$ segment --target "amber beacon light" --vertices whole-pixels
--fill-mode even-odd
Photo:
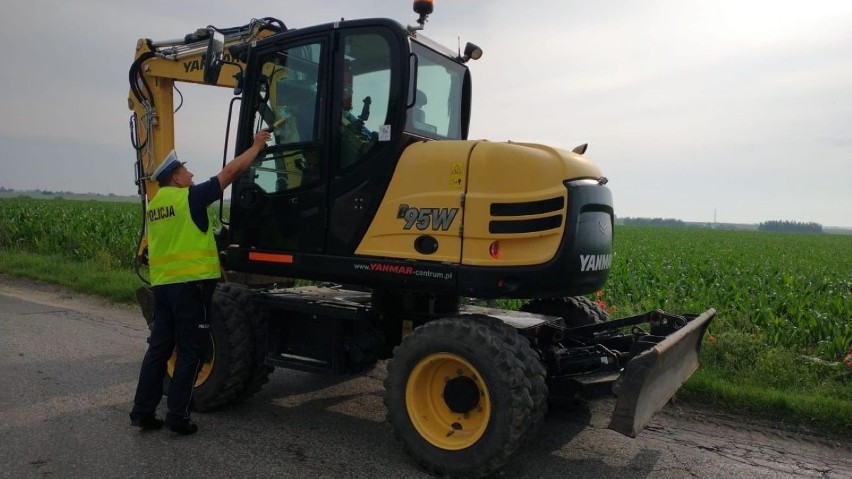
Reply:
[[[415,30],[422,30],[424,27],[428,16],[433,12],[434,8],[434,0],[414,0],[413,5],[413,11],[419,15],[417,22],[420,25],[417,27],[409,27],[410,29]]]
[[[413,7],[414,11],[420,15],[428,15],[432,13],[434,8],[434,0],[415,0],[413,3]]]

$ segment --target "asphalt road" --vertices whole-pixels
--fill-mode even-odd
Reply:
[[[382,395],[383,363],[367,374],[353,377],[327,377],[277,369],[265,389],[244,403],[219,412],[193,415],[201,430],[195,436],[181,437],[167,431],[143,432],[129,426],[128,414],[148,330],[138,310],[71,294],[51,286],[0,276],[0,477],[19,478],[147,477],[428,478],[403,452],[385,421]],[[605,428],[611,403],[604,401],[570,410],[552,410],[539,434],[497,476],[505,478],[721,478],[852,477],[852,449],[849,444],[779,431],[738,419],[680,406],[667,406],[637,439],[627,438]]]

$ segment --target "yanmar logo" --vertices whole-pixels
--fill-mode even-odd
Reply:
[[[409,275],[413,275],[413,267],[409,266],[394,265],[390,264],[374,263],[370,263],[370,271]]]
[[[442,270],[419,269],[412,266],[381,263],[354,263],[353,266],[356,271],[387,273],[408,276],[412,276],[420,280],[436,280],[453,281],[454,275],[452,270]]]
[[[581,272],[607,270],[611,268],[612,258],[612,254],[608,254],[604,255],[580,255],[581,268]]]
[[[204,71],[204,57],[200,60],[196,59],[183,62],[185,73],[189,73],[197,71]],[[230,54],[226,53],[223,56],[224,62],[229,63],[235,62],[235,60]]]

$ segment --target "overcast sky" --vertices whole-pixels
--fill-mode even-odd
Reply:
[[[609,177],[618,216],[672,217],[687,220],[751,223],[769,220],[815,221],[827,226],[852,226],[852,0],[773,1],[725,0],[591,1],[437,0],[424,34],[452,48],[471,40],[485,50],[481,60],[470,62],[474,88],[471,139],[531,141],[569,149],[588,141],[588,155]],[[243,25],[253,18],[271,16],[295,28],[347,18],[388,17],[409,25],[416,20],[409,0],[257,0],[253,1],[5,0],[0,5],[0,38],[4,44],[0,74],[0,187],[134,195],[133,172],[134,152],[129,142],[128,74],[137,38],[173,39],[210,24],[220,27]],[[230,90],[186,85],[183,108],[177,114],[177,149],[200,179],[217,173],[222,159],[224,131]]]

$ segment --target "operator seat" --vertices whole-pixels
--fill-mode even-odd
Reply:
[[[426,123],[426,114],[421,108],[428,103],[428,97],[423,91],[418,89],[416,92],[415,103],[411,109],[407,124],[407,128],[409,131],[434,134],[437,130],[435,126]]]
[[[416,123],[425,123],[426,117],[425,113],[421,108],[428,103],[428,99],[426,95],[423,91],[418,89],[416,95],[415,103],[413,107],[413,121]]]

